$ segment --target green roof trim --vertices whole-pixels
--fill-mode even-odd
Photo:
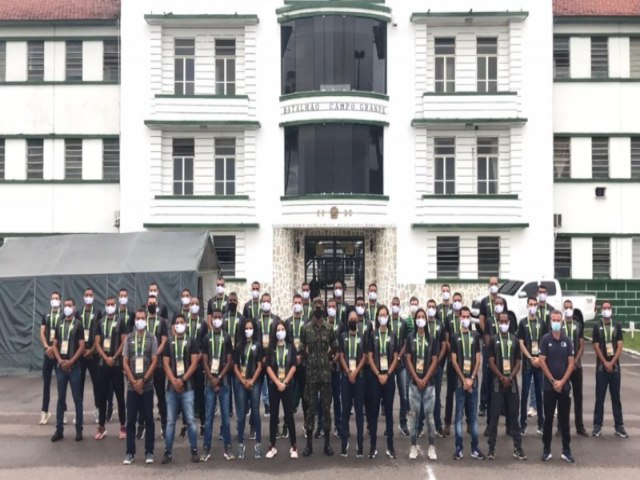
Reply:
[[[636,233],[609,233],[603,234],[602,232],[594,233],[579,233],[561,232],[557,232],[557,237],[574,238],[587,238],[600,237],[623,238],[640,237],[640,232]]]
[[[242,277],[223,277],[225,281],[225,282],[236,283],[247,283],[247,279]]]
[[[640,16],[554,16],[554,23],[559,24],[601,24],[605,23],[624,24],[640,24]]]
[[[254,14],[176,14],[171,13],[167,14],[145,14],[144,17],[148,23],[152,23],[155,21],[167,22],[176,21],[205,21],[209,20],[214,21],[241,21],[252,24],[257,24],[259,21],[258,15]]]
[[[410,21],[415,22],[432,18],[481,18],[504,17],[514,17],[523,19],[529,16],[529,11],[480,11],[472,12],[474,11],[464,12],[457,11],[455,12],[415,12],[411,14]]]
[[[466,92],[424,92],[422,96],[486,96],[517,96],[519,93],[511,91],[487,92]]]
[[[196,127],[202,126],[223,127],[227,126],[232,127],[260,128],[260,121],[240,120],[165,120],[144,120],[145,126],[152,127],[191,126]]]
[[[259,223],[196,223],[192,224],[182,223],[144,223],[142,227],[150,229],[208,229],[206,230],[223,229],[229,230],[238,229],[259,229]]]
[[[640,78],[616,78],[612,77],[610,78],[564,78],[558,79],[554,78],[554,83],[640,83]]]
[[[242,99],[249,99],[249,95],[214,95],[202,94],[186,95],[164,94],[156,94],[153,98],[159,98],[192,99],[235,99],[233,100]]]
[[[157,200],[213,200],[220,201],[249,200],[249,195],[156,195],[154,198]]]
[[[108,26],[118,26],[120,19],[72,19],[50,20],[10,20],[4,19],[0,21],[0,27],[49,27],[53,26],[58,27],[70,27],[89,26],[93,27]]]
[[[338,13],[345,13],[343,9],[353,9],[368,10],[378,12],[391,13],[391,8],[376,2],[371,2],[359,0],[328,0],[320,1],[308,0],[310,1],[288,2],[284,7],[276,8],[276,14],[280,15],[307,9],[327,9],[325,8],[340,9]]]
[[[4,86],[32,86],[55,85],[72,85],[76,86],[95,85],[119,85],[121,81],[115,80],[99,80],[93,81],[71,80],[63,80],[57,81],[44,80],[40,81],[10,81],[0,82],[0,88]]]
[[[329,200],[327,201],[336,200],[359,200],[382,201],[388,201],[390,197],[386,195],[370,194],[360,194],[338,193],[329,193],[325,194],[292,195],[281,196],[280,201],[306,201]]]
[[[640,178],[556,178],[553,183],[590,183],[597,184],[620,183],[636,183],[640,184]]]
[[[516,200],[519,198],[517,194],[485,194],[487,195],[479,194],[426,194],[422,195],[422,199],[437,200],[460,200],[464,199],[485,200]]]
[[[62,134],[58,133],[36,134],[0,134],[0,138],[9,139],[116,139],[120,136],[116,134],[76,134],[68,133]]]
[[[282,122],[278,125],[281,127],[287,127],[307,125],[329,124],[333,124],[337,123],[342,124],[356,124],[387,127],[389,123],[384,121],[380,121],[357,119],[348,118],[346,119],[340,119],[330,118],[328,119],[317,119],[305,120]]]
[[[506,223],[502,224],[494,223],[483,224],[479,223],[459,224],[447,224],[425,223],[413,223],[411,226],[412,229],[421,229],[444,230],[453,230],[460,229],[458,230],[479,229],[493,230],[512,229],[523,229],[529,227],[529,223]]]
[[[28,36],[6,36],[0,35],[0,41],[10,42],[39,40],[37,41],[98,41],[119,40],[120,38],[117,34],[109,35],[58,35],[60,36],[52,35],[34,35]]]
[[[473,123],[482,124],[494,124],[498,123],[521,124],[527,123],[528,119],[520,117],[507,117],[505,118],[416,118],[411,121],[411,126],[415,127],[438,124],[475,124]]]
[[[58,184],[83,184],[87,185],[96,184],[119,184],[121,180],[103,179],[88,179],[84,180],[80,179],[27,179],[21,180],[5,179],[0,181],[0,185],[7,184],[18,184],[22,185],[27,184],[53,185]]]
[[[297,92],[280,96],[280,102],[285,101],[302,98],[325,97],[360,97],[384,100],[388,101],[389,97],[388,95],[375,92],[357,91],[308,91],[304,92]]]
[[[587,138],[596,137],[602,138],[605,137],[633,137],[640,136],[640,131],[634,133],[622,132],[613,132],[607,133],[599,132],[595,133],[587,132],[554,132],[554,137],[589,137]]]
[[[106,233],[104,232],[0,232],[0,238],[19,237],[36,237],[49,236],[60,235],[83,234],[91,234]]]

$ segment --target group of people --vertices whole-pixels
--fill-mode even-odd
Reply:
[[[144,439],[146,464],[154,461],[155,425],[153,412],[155,392],[165,446],[162,464],[171,462],[177,420],[182,416],[181,438],[188,434],[192,462],[208,461],[212,456],[214,415],[219,411],[224,459],[245,458],[245,425],[248,416],[255,458],[263,458],[260,403],[269,419],[269,446],[263,456],[271,459],[277,454],[276,439],[289,438],[291,458],[298,458],[295,413],[302,402],[306,443],[302,455],[313,455],[313,438],[324,438],[324,455],[332,456],[331,435],[340,438],[342,457],[349,456],[351,414],[355,413],[355,457],[364,457],[365,427],[369,437],[369,459],[377,456],[378,419],[382,409],[385,420],[386,456],[397,458],[394,443],[394,403],[397,389],[399,400],[399,432],[411,440],[409,459],[418,458],[418,440],[427,429],[427,458],[437,460],[435,439],[450,436],[453,419],[455,443],[454,460],[463,459],[463,417],[471,438],[470,456],[475,459],[495,459],[497,431],[501,415],[506,416],[506,431],[513,441],[513,458],[526,460],[521,441],[527,432],[529,392],[533,384],[532,401],[537,414],[537,433],[542,436],[544,461],[550,460],[554,412],[562,442],[562,458],[572,464],[569,421],[572,389],[577,434],[587,436],[582,417],[582,356],[585,349],[584,326],[573,318],[572,302],[565,300],[562,311],[547,306],[544,286],[528,301],[528,316],[515,323],[498,291],[498,278],[489,279],[489,295],[481,301],[478,321],[474,320],[460,293],[452,293],[449,285],[441,285],[441,303],[431,298],[422,308],[417,297],[410,298],[409,315],[401,316],[401,300],[394,296],[388,306],[378,302],[376,284],[369,285],[366,299],[358,296],[353,307],[345,302],[343,284],[336,281],[331,299],[311,299],[307,282],[293,297],[291,315],[284,320],[271,310],[271,296],[253,281],[250,300],[241,307],[236,292],[226,294],[224,278],[216,279],[216,295],[208,301],[205,315],[199,299],[186,288],[180,294],[180,306],[169,320],[166,305],[159,303],[159,286],[152,282],[145,306],[131,310],[126,288],[105,299],[103,312],[94,306],[94,289],[85,289],[81,306],[53,291],[48,312],[43,315],[41,327],[44,390],[40,424],[48,423],[50,383],[55,370],[58,395],[53,443],[62,439],[66,420],[66,392],[69,383],[75,406],[75,441],[83,439],[83,395],[87,370],[92,380],[97,422],[96,440],[104,440],[116,395],[120,439],[126,439],[125,465],[134,462],[136,439]],[[592,437],[602,434],[603,408],[607,388],[611,395],[616,435],[626,439],[620,399],[620,357],[623,345],[622,329],[612,316],[612,304],[605,300],[591,338],[596,355],[596,396]],[[479,447],[478,415],[487,417],[488,454],[484,456]],[[237,447],[232,449],[231,420],[235,406]],[[447,377],[443,422],[441,396],[443,374]],[[198,432],[202,438],[202,455],[197,454]]]

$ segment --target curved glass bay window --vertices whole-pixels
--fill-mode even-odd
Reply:
[[[386,94],[386,89],[387,23],[377,20],[352,16],[329,15],[297,19],[281,25],[282,81],[282,94],[310,91],[366,91]]]
[[[285,127],[285,195],[300,195],[326,193],[376,194],[383,194],[383,127],[354,124],[326,124]]]

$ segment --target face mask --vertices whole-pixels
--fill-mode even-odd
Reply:
[[[212,320],[212,325],[215,329],[219,329],[221,328],[223,323],[222,319],[218,318],[216,318]]]
[[[105,312],[106,310],[107,315],[112,315],[115,313],[116,307],[113,305],[109,305],[105,307]]]
[[[271,308],[271,306],[270,302],[266,302],[266,301],[262,303],[261,307],[264,313],[265,312],[270,312]]]
[[[318,319],[322,317],[323,313],[323,312],[322,308],[318,307],[317,307],[315,308],[314,309],[314,317]]]
[[[500,324],[499,327],[501,332],[503,333],[507,333],[509,330],[509,324]]]
[[[610,318],[612,315],[612,311],[608,309],[604,310],[602,310],[602,316],[605,318]]]
[[[442,292],[442,298],[444,301],[448,301],[450,298],[450,292],[446,291]]]
[[[149,314],[153,315],[155,314],[157,309],[157,305],[153,304],[151,304],[147,307]]]
[[[302,312],[303,310],[303,306],[300,304],[294,304],[293,307],[293,312],[296,314],[298,314]]]
[[[538,301],[541,302],[545,302],[547,298],[547,294],[544,293],[540,293],[538,296]]]
[[[432,318],[435,317],[436,313],[437,312],[435,308],[431,307],[427,309],[427,313],[428,317]]]
[[[461,320],[461,324],[463,328],[468,329],[470,325],[471,321],[470,318],[462,318]]]
[[[458,301],[454,301],[453,304],[453,308],[456,312],[457,311],[461,310],[462,306],[462,302]]]
[[[185,306],[189,305],[191,301],[191,298],[189,297],[182,297],[181,300],[182,305]]]
[[[310,292],[308,291],[302,291],[302,295],[303,299],[308,300],[310,296]]]
[[[495,306],[495,313],[501,314],[504,310],[504,308],[502,304],[499,304]]]
[[[382,316],[378,317],[379,324],[382,326],[386,326],[388,322],[388,317],[386,316]]]
[[[200,307],[199,305],[191,305],[189,309],[191,314],[196,315],[199,313]]]
[[[416,305],[411,305],[410,307],[410,311],[412,315],[416,313],[418,309],[418,306]]]
[[[561,322],[551,322],[552,331],[557,332],[561,330]]]
[[[361,316],[363,315],[365,310],[364,307],[360,306],[356,306],[356,311],[357,315]]]
[[[280,330],[276,332],[276,337],[278,341],[282,341],[285,340],[286,335],[286,331]]]
[[[258,290],[252,290],[251,295],[253,300],[257,300],[260,294]]]
[[[397,305],[392,305],[391,310],[392,314],[394,315],[398,315],[400,311],[400,307]]]
[[[148,294],[148,296],[151,296],[156,298],[158,297],[158,293],[155,291],[149,291]]]
[[[420,319],[416,319],[416,326],[419,328],[424,328],[426,325],[426,319],[422,318],[418,318]]]
[[[234,301],[228,303],[228,308],[230,312],[235,313],[237,309],[237,303]]]
[[[178,335],[184,334],[184,333],[186,329],[186,325],[183,323],[181,324],[176,324],[175,326],[175,330]]]
[[[94,300],[94,298],[90,296],[85,296],[84,299],[85,304],[88,305],[92,305]]]
[[[338,298],[342,297],[343,292],[342,289],[335,289],[334,291],[334,295],[337,299]]]
[[[224,286],[219,285],[217,286],[216,287],[216,293],[219,295],[223,295],[225,290]]]
[[[56,309],[60,307],[60,300],[54,299],[53,298],[50,302],[50,304],[51,308],[55,308]]]
[[[377,299],[377,293],[375,292],[369,292],[368,298],[372,301],[376,301]]]
[[[128,297],[119,297],[119,304],[122,306],[126,306],[128,303]]]
[[[74,311],[73,307],[67,306],[65,307],[64,308],[64,314],[66,317],[70,317],[73,315]]]
[[[135,324],[137,330],[141,331],[145,329],[146,327],[146,321],[143,319],[136,319]]]
[[[537,307],[535,306],[530,306],[528,310],[530,315],[535,316],[537,312]]]
[[[246,330],[245,331],[245,336],[247,339],[252,338],[253,334],[253,329],[248,329]]]
[[[497,294],[498,292],[498,286],[496,285],[490,285],[489,290],[490,294]]]
[[[327,310],[327,312],[328,316],[333,318],[336,317],[336,313],[337,313],[336,309],[332,307],[329,307]]]
[[[566,310],[565,308],[564,314],[565,318],[572,318],[573,316],[573,309],[569,308],[567,308]]]
[[[354,331],[357,329],[357,321],[353,320],[351,320],[348,322],[349,330]]]

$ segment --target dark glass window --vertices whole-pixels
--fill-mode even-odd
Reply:
[[[377,20],[350,16],[327,15],[300,19],[285,23],[281,27],[282,85],[282,94],[309,91],[371,91],[386,94],[386,23]]]
[[[285,128],[285,195],[299,195],[319,193],[350,193],[383,194],[383,127],[352,124],[327,124],[325,125],[308,125]]]

